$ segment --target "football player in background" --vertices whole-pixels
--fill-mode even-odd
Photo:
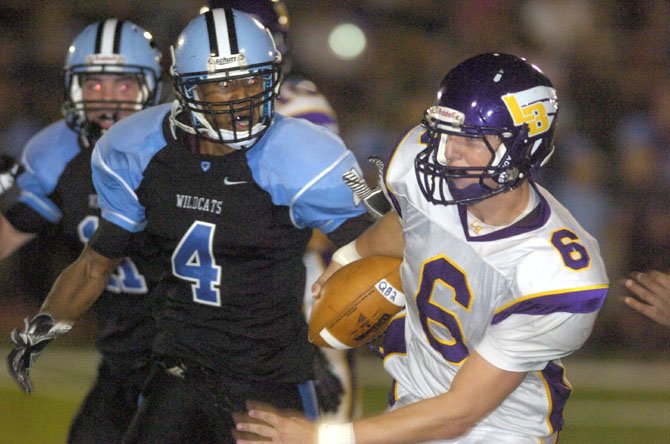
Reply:
[[[282,82],[279,95],[276,102],[276,112],[282,115],[301,118],[338,132],[338,127],[336,113],[324,95],[319,92],[313,82],[306,79],[291,76],[291,47],[289,37],[290,20],[286,6],[281,0],[208,0],[209,8],[228,6],[249,14],[260,21],[273,35],[277,48],[282,55]],[[335,419],[350,420],[356,411],[360,410],[360,403],[356,396],[354,374],[354,352],[323,348],[320,353],[315,354],[315,386],[320,408],[324,414],[334,414]],[[305,304],[305,314],[308,320],[313,302],[311,291],[311,285],[324,270],[327,261],[334,251],[333,244],[319,230],[314,230],[304,257],[306,269]]]
[[[302,310],[305,271],[302,258],[313,228],[321,229],[337,245],[347,244],[371,224],[363,204],[357,206],[352,192],[341,179],[344,171],[361,169],[336,133],[305,121],[273,113],[280,86],[280,55],[268,30],[247,15],[227,7],[209,10],[190,21],[171,50],[176,102],[146,109],[117,123],[96,143],[91,168],[101,210],[100,226],[80,257],[61,274],[47,297],[36,319],[47,317],[52,321],[46,329],[29,326],[11,355],[21,354],[26,359],[12,361],[15,378],[28,381],[28,364],[50,339],[67,330],[100,294],[110,274],[131,247],[134,233],[144,233],[160,250],[155,254],[164,268],[164,277],[153,292],[161,301],[156,317],[156,336],[153,346],[154,365],[140,407],[125,437],[127,443],[233,442],[233,413],[245,411],[246,399],[259,399],[274,406],[319,416],[313,386],[313,346],[307,341],[307,327]]]
[[[160,96],[161,56],[148,32],[132,22],[113,18],[100,21],[87,26],[72,42],[67,53],[64,67],[65,85],[64,118],[43,129],[28,142],[22,154],[23,171],[17,178],[18,200],[0,216],[0,258],[5,258],[36,236],[55,233],[78,250],[89,241],[99,223],[98,199],[91,177],[91,154],[97,139],[116,122],[157,103]],[[103,286],[105,290],[96,307],[98,324],[96,347],[102,356],[96,380],[80,408],[71,426],[68,439],[69,443],[120,442],[136,408],[141,387],[147,374],[153,329],[149,311],[148,293],[153,281],[148,273],[150,258],[141,251],[129,251],[129,256],[122,260],[110,279]],[[29,343],[34,336],[51,330],[56,322],[48,312],[38,314],[28,325],[25,333],[12,333],[13,340],[19,344]],[[30,365],[31,355],[18,352],[9,355],[10,370]],[[21,379],[20,384],[24,391],[31,393],[33,389],[29,379]],[[45,342],[32,345],[38,348],[45,346]]]
[[[344,424],[321,424],[260,409],[251,409],[250,416],[265,423],[240,422],[238,429],[266,436],[276,443],[352,443],[416,443],[420,442],[537,444],[555,442],[563,422],[563,409],[571,390],[560,359],[578,349],[588,337],[608,290],[608,281],[597,243],[550,193],[533,181],[533,173],[551,156],[559,103],[550,80],[538,69],[517,56],[489,52],[469,59],[453,68],[441,83],[435,104],[426,110],[422,124],[410,130],[396,147],[385,174],[385,184],[395,209],[353,242],[335,252],[332,263],[315,287],[340,266],[370,255],[402,256],[401,276],[404,292],[408,295],[406,311],[389,326],[384,339],[385,368],[394,378],[392,405],[386,413]]]

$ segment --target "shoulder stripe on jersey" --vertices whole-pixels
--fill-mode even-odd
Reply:
[[[132,195],[135,200],[139,202],[139,200],[135,192],[126,181],[106,164],[102,158],[99,150],[95,149],[93,152],[97,157],[97,159],[102,167],[104,168],[107,173],[111,175],[119,181],[124,187],[128,193]]]
[[[296,201],[313,185],[319,180],[326,175],[335,168],[350,155],[353,153],[346,151],[335,160],[332,164],[311,180],[301,189],[299,190],[291,200],[289,204],[290,214],[291,220],[294,226],[301,228],[303,228],[296,223],[293,212],[293,208]]]
[[[120,50],[122,31],[124,20],[118,20],[116,25],[114,34],[113,51],[114,54],[120,54]]]
[[[496,324],[514,314],[537,315],[543,315],[560,312],[575,313],[591,313],[601,308],[604,303],[608,290],[608,284],[600,285],[586,288],[562,290],[555,292],[550,292],[527,296],[517,300],[497,310],[491,323]]]

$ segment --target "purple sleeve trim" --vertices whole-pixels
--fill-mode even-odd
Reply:
[[[608,290],[607,285],[603,287],[549,294],[526,298],[502,309],[495,314],[492,321],[494,325],[514,314],[543,315],[560,312],[573,313],[591,313],[601,308],[604,303]]]

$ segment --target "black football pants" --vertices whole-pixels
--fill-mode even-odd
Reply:
[[[179,369],[176,365],[159,362],[154,366],[140,407],[123,442],[127,444],[133,444],[234,443],[233,431],[234,427],[233,412],[246,412],[245,401],[254,400],[269,404],[282,409],[303,412],[303,400],[298,384],[265,382],[257,383],[227,379],[207,370],[189,368]],[[315,398],[312,385],[311,396]]]
[[[68,444],[116,444],[120,443],[137,409],[139,396],[148,374],[148,365],[136,366],[137,360],[130,361],[126,364],[121,366],[113,364],[103,358],[99,366],[96,380],[79,409],[70,427],[68,439]]]

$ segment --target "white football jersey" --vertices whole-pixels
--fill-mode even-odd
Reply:
[[[473,443],[478,442],[550,442],[562,426],[564,405],[571,391],[560,360],[580,347],[590,334],[594,321],[607,293],[608,281],[597,243],[553,196],[540,186],[532,184],[532,199],[526,212],[513,224],[500,228],[490,227],[473,218],[462,205],[435,205],[425,199],[418,186],[414,165],[416,154],[427,147],[421,138],[425,130],[418,125],[404,137],[391,158],[385,180],[387,188],[402,222],[405,241],[404,261],[401,267],[401,276],[407,300],[406,311],[397,317],[387,331],[384,347],[386,369],[395,379],[393,397],[394,407],[443,394],[449,390],[453,379],[471,351],[475,350],[490,363],[504,370],[529,372],[524,381],[500,406],[485,418],[465,437],[445,442]]]

